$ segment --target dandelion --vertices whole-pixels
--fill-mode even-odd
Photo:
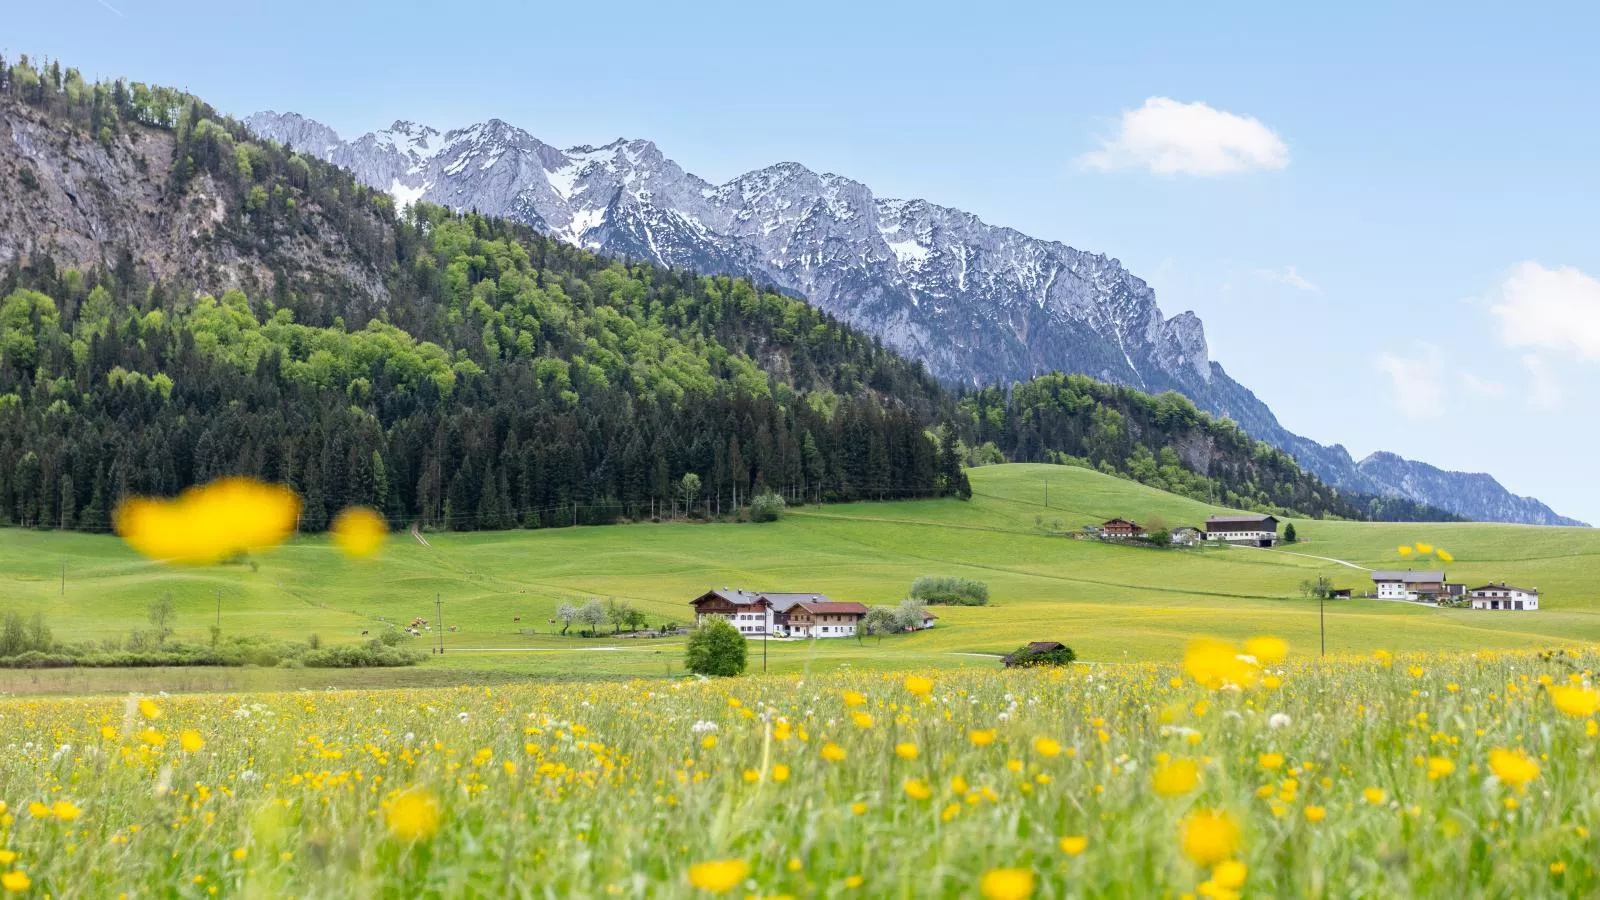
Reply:
[[[1180,827],[1180,843],[1183,854],[1198,866],[1213,866],[1234,856],[1239,846],[1240,833],[1238,825],[1225,810],[1200,810],[1185,816]]]
[[[1430,780],[1435,780],[1452,774],[1456,768],[1455,763],[1449,758],[1434,756],[1427,759],[1427,774]]]
[[[1236,890],[1243,886],[1248,873],[1248,868],[1243,862],[1230,859],[1217,864],[1213,869],[1210,880],[1226,890]]]
[[[0,886],[10,893],[20,893],[27,890],[32,884],[31,880],[27,874],[19,870],[13,870],[0,875]]]
[[[1560,875],[1564,873],[1566,869],[1566,864],[1562,861],[1555,861],[1550,864],[1549,870],[1552,875]]]
[[[872,727],[874,723],[874,719],[871,715],[864,712],[856,712],[852,714],[852,719],[855,725],[863,729],[867,729]]]
[[[1314,823],[1318,823],[1324,820],[1326,816],[1326,810],[1323,806],[1315,805],[1308,805],[1303,811],[1304,816],[1308,822]]]
[[[148,720],[159,720],[162,716],[162,711],[158,704],[149,699],[143,699],[138,702],[137,707],[139,714],[144,718]]]
[[[1244,644],[1244,652],[1253,657],[1262,665],[1275,665],[1286,658],[1288,651],[1288,644],[1278,637],[1262,636],[1249,639]]]
[[[1538,762],[1521,750],[1511,750],[1496,748],[1489,752],[1489,766],[1497,779],[1519,790],[1524,790],[1527,784],[1538,778],[1540,769]]]
[[[787,781],[790,776],[790,769],[788,765],[780,763],[773,766],[771,773],[772,781],[779,783]]]
[[[81,809],[70,801],[64,800],[59,800],[52,806],[51,811],[54,816],[62,821],[72,821],[78,818],[81,814]]]
[[[987,900],[1026,900],[1033,895],[1035,887],[1035,877],[1031,870],[1016,868],[990,869],[981,878],[979,887],[981,895]]]
[[[51,808],[47,805],[38,801],[34,801],[29,803],[28,809],[31,817],[35,819],[49,818],[52,814]]]
[[[841,762],[847,757],[844,749],[834,742],[829,741],[822,747],[820,752],[823,759],[830,762]]]
[[[1199,766],[1193,759],[1179,759],[1160,765],[1152,775],[1152,785],[1157,794],[1163,797],[1175,797],[1191,793],[1199,784]]]
[[[1594,714],[1600,707],[1600,691],[1578,686],[1562,685],[1564,686],[1549,686],[1547,690],[1555,707],[1564,714],[1576,718],[1585,718]]]
[[[1257,761],[1260,768],[1270,771],[1275,770],[1282,767],[1285,761],[1283,755],[1275,752],[1260,754]]]
[[[1378,805],[1384,803],[1387,798],[1387,793],[1384,789],[1377,787],[1369,787],[1363,790],[1363,796],[1367,803],[1374,805]]]
[[[749,875],[750,865],[741,859],[725,859],[695,863],[690,866],[688,872],[688,880],[693,887],[716,894],[726,893],[739,885]]]
[[[1062,837],[1059,842],[1059,846],[1062,852],[1069,856],[1076,856],[1084,852],[1088,845],[1088,841],[1086,836],[1079,835]]]
[[[232,859],[236,861],[243,861],[247,858],[248,850],[243,847],[237,847],[231,853]]]
[[[846,705],[852,707],[864,705],[867,701],[865,696],[858,692],[852,690],[848,690],[842,693],[843,699]]]
[[[193,729],[189,729],[181,732],[179,736],[179,742],[181,747],[184,751],[192,753],[201,750],[205,746],[205,742],[199,732]]]
[[[912,798],[918,800],[927,800],[931,795],[931,790],[927,784],[923,780],[915,778],[909,778],[904,781],[902,786],[905,793]]]
[[[330,526],[330,533],[335,546],[347,556],[361,558],[371,557],[379,551],[387,535],[387,525],[382,516],[372,509],[364,507],[347,507],[337,515]]]
[[[857,801],[851,804],[850,809],[853,815],[862,815],[866,813],[868,808],[864,802]]]
[[[701,740],[701,745],[703,748],[708,750],[713,749],[717,746],[718,739],[716,734],[708,734]]]
[[[424,789],[414,788],[403,793],[392,802],[386,813],[386,821],[391,834],[404,841],[419,841],[432,837],[438,830],[441,818],[441,811],[435,797]]]
[[[1058,755],[1061,750],[1061,746],[1059,742],[1053,739],[1041,736],[1036,738],[1033,744],[1035,752],[1041,756],[1047,758],[1052,758]]]
[[[903,685],[908,692],[916,696],[925,698],[930,695],[933,687],[933,681],[925,676],[913,675],[905,679]]]
[[[860,887],[864,882],[863,876],[859,875],[851,875],[846,878],[844,883],[846,888],[852,889]]]
[[[914,760],[918,758],[919,750],[916,744],[908,742],[901,742],[896,745],[895,750],[896,755],[901,759],[906,760]]]
[[[1247,687],[1253,685],[1257,677],[1258,667],[1255,662],[1242,657],[1234,646],[1226,642],[1209,638],[1199,638],[1190,642],[1186,650],[1183,662],[1185,672],[1197,683],[1209,689],[1218,690],[1227,687]]]
[[[300,511],[300,499],[285,485],[271,485],[243,477],[228,477],[186,490],[175,499],[131,498],[118,505],[113,517],[114,529],[134,550],[151,559],[189,565],[210,565],[241,553],[275,547],[295,531]]]
[[[990,745],[995,741],[997,734],[997,729],[991,729],[983,730],[976,729],[969,730],[968,737],[971,744],[977,747],[985,747]]]

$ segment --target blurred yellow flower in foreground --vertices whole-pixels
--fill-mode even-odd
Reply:
[[[1265,636],[1248,639],[1243,646],[1245,654],[1252,656],[1262,665],[1274,665],[1281,662],[1286,658],[1288,651],[1288,644],[1280,638]]]
[[[1600,693],[1591,688],[1564,685],[1547,687],[1553,703],[1560,712],[1573,717],[1586,717],[1592,715],[1600,706]]]
[[[31,885],[31,880],[25,872],[19,871],[11,871],[0,876],[0,886],[9,892],[20,893],[28,889]]]
[[[928,697],[933,687],[933,681],[925,676],[913,675],[907,677],[904,681],[904,687],[910,693],[919,697]]]
[[[381,548],[387,536],[387,523],[374,509],[363,507],[347,507],[337,515],[330,526],[330,533],[337,548],[347,556],[364,558],[375,555]]]
[[[1034,892],[1035,878],[1031,870],[1012,868],[1008,869],[993,869],[984,874],[980,882],[980,891],[985,900],[1027,900]]]
[[[152,559],[180,564],[203,565],[219,562],[240,553],[274,547],[295,531],[301,503],[292,490],[282,485],[270,485],[248,478],[228,477],[188,489],[174,499],[132,498],[119,505],[114,516],[115,531],[137,552]]]
[[[1075,835],[1061,838],[1059,844],[1061,851],[1070,856],[1076,856],[1082,853],[1087,847],[1088,841],[1086,836]]]
[[[1230,643],[1212,638],[1199,638],[1190,642],[1186,650],[1183,663],[1186,673],[1202,686],[1215,690],[1230,686],[1247,687],[1255,683],[1258,673],[1258,666],[1249,660],[1241,659],[1239,651]]]
[[[204,740],[198,731],[191,729],[181,731],[179,738],[180,745],[184,751],[194,753],[204,748],[205,744]]]
[[[1439,561],[1447,563],[1453,562],[1453,555],[1443,549],[1438,549],[1435,554]]]
[[[1219,810],[1199,810],[1185,817],[1180,827],[1181,849],[1185,856],[1198,865],[1211,866],[1232,858],[1238,848],[1240,834],[1238,825],[1227,812]]]
[[[138,702],[138,711],[143,718],[150,720],[155,720],[161,718],[162,712],[158,704],[151,700],[147,699],[143,699]]]
[[[1408,545],[1400,545],[1397,549],[1398,554],[1403,557],[1408,557],[1413,553],[1413,549]]]
[[[1172,797],[1184,795],[1194,790],[1199,783],[1199,771],[1197,763],[1191,759],[1179,759],[1161,766],[1152,774],[1152,784],[1158,795],[1165,797]]]
[[[1415,551],[1421,555],[1427,555],[1432,553],[1434,549],[1432,545],[1421,542],[1415,544]]]
[[[1523,790],[1527,784],[1539,776],[1539,763],[1522,751],[1497,748],[1489,752],[1489,765],[1494,774],[1501,782]]]
[[[386,821],[392,835],[402,840],[415,841],[429,838],[438,831],[441,818],[441,812],[437,801],[431,793],[421,789],[412,789],[395,798],[387,810]]]
[[[713,893],[724,893],[737,887],[746,877],[751,869],[747,862],[737,859],[729,859],[702,862],[691,865],[688,871],[688,879],[692,886]]]

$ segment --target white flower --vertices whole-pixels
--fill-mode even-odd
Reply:
[[[1289,726],[1292,722],[1291,717],[1285,713],[1279,712],[1271,715],[1268,720],[1268,726],[1272,729],[1280,729]]]
[[[457,713],[459,722],[463,723],[467,722],[469,717],[469,713],[465,711],[462,711]]]
[[[703,720],[697,720],[691,727],[692,733],[699,734],[718,731],[719,726],[714,722]]]

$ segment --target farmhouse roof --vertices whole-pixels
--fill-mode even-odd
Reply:
[[[1539,594],[1537,588],[1527,589],[1512,586],[1502,583],[1490,583],[1486,585],[1469,589],[1473,593],[1480,591],[1491,590],[1495,590],[1518,591],[1524,593],[1536,595]]]
[[[1442,583],[1445,579],[1445,573],[1441,571],[1421,571],[1407,570],[1403,571],[1375,570],[1371,574],[1374,582],[1430,583]]]
[[[796,604],[797,607],[813,614],[865,615],[867,608],[863,604],[855,602],[811,601],[804,601]]]
[[[1107,527],[1115,525],[1127,525],[1137,528],[1139,523],[1119,517],[1110,519],[1104,522],[1102,526]]]
[[[797,605],[804,602],[812,602],[829,603],[833,601],[824,594],[813,592],[761,592],[760,596],[766,599],[776,612],[785,612]]]
[[[1276,517],[1264,514],[1252,514],[1250,515],[1237,515],[1211,516],[1206,519],[1206,524],[1208,528],[1213,525],[1235,525],[1258,524],[1270,520],[1276,522]]]
[[[758,605],[761,601],[762,595],[757,592],[725,587],[721,589],[713,589],[691,602],[696,603],[711,597],[717,597],[731,604],[738,606]]]

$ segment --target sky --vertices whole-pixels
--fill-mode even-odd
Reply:
[[[1539,497],[1561,513],[1600,524],[1600,483],[1589,460],[1600,438],[1600,119],[1593,114],[1600,83],[1600,5],[1348,2],[1320,11],[1294,4],[820,1],[798,4],[721,3],[309,2],[222,4],[197,0],[0,0],[0,49],[54,57],[89,74],[180,85],[238,117],[263,109],[300,112],[353,137],[403,118],[447,129],[498,116],[559,147],[647,137],[688,170],[716,182],[785,159],[866,182],[879,197],[916,197],[967,210],[990,222],[1114,257],[1151,284],[1166,315],[1193,310],[1204,320],[1212,357],[1271,406],[1287,428],[1361,456],[1384,449],[1450,469],[1490,472],[1512,491]]]

